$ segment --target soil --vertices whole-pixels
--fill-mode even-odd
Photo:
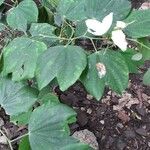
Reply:
[[[59,97],[61,102],[66,104],[74,109],[77,113],[77,122],[70,125],[71,135],[72,135],[78,131],[83,131],[87,133],[87,130],[92,132],[95,136],[98,144],[99,145],[95,144],[94,148],[98,150],[150,150],[150,87],[142,85],[142,80],[143,74],[150,65],[150,61],[146,62],[144,67],[139,70],[140,74],[131,74],[129,86],[126,90],[122,96],[120,96],[110,90],[111,89],[106,88],[103,98],[99,101],[95,100],[92,96],[88,94],[80,82],[78,82],[74,85],[64,92],[61,92],[57,86],[54,91]],[[23,127],[19,127],[15,125],[9,121],[9,116],[6,115],[2,108],[0,111],[0,128],[7,134],[8,138],[13,139],[23,134],[25,131]],[[139,8],[144,1],[138,0],[132,0],[133,6],[135,8]],[[5,144],[0,144],[0,150],[9,150],[9,147]],[[14,150],[18,150],[18,143],[14,143],[13,146]],[[0,39],[4,38],[4,34],[0,34]],[[2,39],[1,46],[4,41]]]
[[[131,75],[131,86],[127,90],[123,96],[119,96],[111,91],[107,89],[105,95],[101,101],[97,101],[89,95],[87,93],[83,87],[79,82],[77,83],[65,92],[61,92],[58,87],[54,90],[58,94],[61,101],[62,102],[72,107],[77,113],[77,122],[71,125],[70,127],[72,134],[76,131],[87,129],[95,134],[99,146],[98,149],[101,150],[150,150],[150,87],[143,86],[141,80],[141,74],[136,75]],[[120,99],[123,104],[120,103]]]

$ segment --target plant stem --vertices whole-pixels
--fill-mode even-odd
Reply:
[[[19,140],[24,137],[28,136],[30,134],[28,133],[25,134],[20,136],[12,140],[10,140],[11,144],[13,142],[15,142]]]
[[[8,139],[4,132],[0,129],[0,132],[6,139],[10,148],[10,150],[14,150],[13,149],[10,139]]]
[[[142,43],[138,41],[133,39],[127,38],[129,40],[135,42],[139,44],[147,49],[149,49],[150,51],[150,47],[149,47]]]
[[[97,52],[97,49],[94,43],[93,39],[90,38],[91,41],[95,51]]]

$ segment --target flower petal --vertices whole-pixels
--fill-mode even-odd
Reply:
[[[110,14],[105,17],[102,21],[103,29],[105,32],[106,33],[110,28],[112,24],[113,20],[113,13],[111,12]]]
[[[122,51],[126,51],[127,50],[127,46],[128,44],[126,40],[126,37],[122,30],[114,30],[116,31],[112,31],[112,37],[111,37],[115,45],[117,45]]]
[[[85,22],[88,29],[88,32],[94,35],[99,36],[100,36],[106,33],[110,28],[112,24],[113,20],[113,13],[111,13],[105,17],[104,18],[101,23],[100,21],[99,21],[95,19],[87,19]]]
[[[117,21],[116,27],[114,28],[118,28],[123,29],[128,25],[124,22],[122,21]]]

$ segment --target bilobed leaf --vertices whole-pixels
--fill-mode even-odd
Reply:
[[[17,38],[10,42],[4,49],[4,56],[3,54],[4,60],[4,66],[3,73],[5,74],[12,73],[13,77],[12,79],[15,81],[19,81],[23,79],[26,79],[33,78],[35,72],[37,59],[40,54],[45,50],[47,49],[46,45],[44,43],[29,39],[30,38],[21,37],[19,38]]]
[[[78,142],[78,141],[69,136],[70,134],[68,125],[68,120],[73,117],[75,117],[76,113],[70,108],[62,104],[59,104],[54,106],[49,103],[50,104],[43,105],[38,108],[34,110],[31,116],[29,123],[29,139],[31,147],[34,150],[59,150],[59,149],[64,150],[74,150],[80,146],[81,146],[80,150],[87,150],[89,149],[88,146]]]
[[[114,14],[114,20],[121,20],[125,18],[129,12],[131,8],[131,5],[129,1],[125,0],[60,0],[60,1],[57,8],[57,12],[62,16],[66,18],[74,21],[81,20],[89,18],[94,18],[100,20],[101,20],[107,15],[111,12],[115,13]]]
[[[16,29],[20,30],[25,32],[27,28],[27,25],[28,23],[37,22],[38,16],[38,9],[34,1],[32,0],[23,0],[23,1],[19,3],[16,7],[13,8],[8,11],[7,20],[8,25],[13,28]]]
[[[32,23],[32,24],[29,31],[33,38],[37,40],[39,40],[44,42],[48,45],[50,45],[51,42],[52,44],[58,40],[58,38],[53,33],[55,29],[55,27],[47,23]]]
[[[124,29],[126,30],[124,30],[127,35],[133,38],[140,38],[145,37],[150,35],[150,31],[149,27],[150,23],[150,9],[146,10],[134,10],[129,16],[126,20],[123,20],[127,23],[129,23],[129,25]]]
[[[65,90],[76,82],[80,76],[83,70],[85,69],[86,65],[86,56],[82,48],[81,48],[77,46],[66,46],[68,47],[62,46],[56,46],[50,48],[41,55],[38,60],[37,65],[36,76],[39,88],[41,89],[47,85],[56,77],[57,79],[61,90],[63,91]]]
[[[21,82],[13,82],[11,79],[7,78],[0,77],[0,104],[5,110],[8,115],[17,115],[23,112],[27,112],[30,107],[34,104],[37,99],[37,97],[38,93],[36,89],[29,87]]]
[[[128,84],[128,75],[129,73],[128,68],[124,59],[120,53],[119,52],[115,52],[107,49],[91,54],[88,58],[88,67],[86,72],[85,75],[83,75],[82,81],[84,84],[86,88],[90,93],[91,94],[99,100],[103,94],[104,86],[105,85],[109,86],[110,88],[120,94],[124,91]],[[96,64],[99,63],[105,66],[106,70],[106,72],[105,76],[100,78],[98,74],[98,69],[97,71]]]
[[[146,85],[149,85],[150,87],[150,69],[148,69],[148,70],[145,74],[143,79],[143,83]]]

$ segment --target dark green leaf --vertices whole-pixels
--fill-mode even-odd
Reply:
[[[23,112],[27,112],[32,105],[34,104],[37,99],[38,92],[37,90],[30,87],[29,87],[21,82],[18,83],[16,82],[11,81],[9,78],[2,78],[1,76],[0,81],[0,104],[5,110],[8,115],[17,115]]]
[[[82,48],[75,46],[66,46],[68,47],[62,46],[57,46],[50,48],[41,55],[38,60],[37,67],[36,75],[38,83],[39,88],[41,89],[47,85],[49,84],[56,76],[61,90],[63,91],[65,90],[76,82],[80,76],[83,70],[85,69],[86,65],[86,56]]]
[[[139,51],[142,53],[144,61],[145,60],[150,60],[150,42],[148,38],[140,38],[142,39],[138,39],[138,40],[141,44],[138,45]]]
[[[126,30],[124,30],[127,35],[133,38],[140,38],[145,37],[150,35],[150,27],[149,29],[150,21],[150,11],[149,9],[147,10],[134,10],[129,16],[126,20],[123,20],[127,23],[129,23],[129,25],[124,29]]]
[[[107,49],[105,50],[104,50],[94,53],[88,57],[88,66],[86,74],[84,75],[83,76],[82,80],[85,86],[90,93],[91,94],[98,100],[100,99],[103,93],[104,87],[104,85],[108,85],[111,89],[121,94],[123,90],[127,87],[128,83],[128,75],[129,73],[128,68],[124,59],[120,53],[119,52],[115,52]],[[105,66],[106,72],[105,76],[103,77],[99,77],[98,72],[99,71],[96,66],[99,63]],[[100,70],[102,70],[101,68]]]
[[[138,71],[138,66],[142,65],[143,64],[143,60],[137,61],[132,60],[132,57],[136,54],[138,53],[134,50],[132,49],[127,49],[127,51],[123,52],[121,52],[121,54],[124,58],[128,67],[130,73],[137,73]]]
[[[55,150],[61,149],[62,150],[75,150],[80,144],[81,148],[79,149],[84,150],[88,150],[88,146],[81,144],[76,140],[71,137],[69,137],[69,128],[67,124],[68,123],[68,119],[75,115],[75,112],[70,108],[64,105],[60,104],[54,106],[54,105],[49,104],[43,105],[35,110],[34,110],[30,119],[29,126],[29,139],[31,146],[32,149],[35,150],[42,150],[40,149],[46,150],[50,149]]]
[[[44,43],[29,39],[30,38],[19,37],[21,38],[17,38],[10,42],[4,49],[4,65],[3,74],[6,75],[9,73],[11,73],[13,74],[13,78],[11,78],[15,81],[19,81],[23,79],[26,79],[33,78],[35,72],[37,59],[40,54],[45,50],[47,49],[46,45]]]
[[[30,30],[29,31],[34,39],[39,40],[45,42],[45,44],[50,45],[57,41],[58,39],[59,38],[55,35],[53,33],[55,29],[55,27],[50,25],[51,24],[45,23],[33,23],[31,26]]]
[[[60,1],[57,8],[57,12],[62,16],[68,19],[73,20],[75,21],[80,20],[80,21],[88,18],[95,18],[99,20],[101,20],[107,15],[111,12],[115,13],[114,14],[114,20],[121,20],[125,18],[129,12],[131,8],[131,5],[129,1],[125,0],[70,0],[60,0]]]
[[[27,28],[27,25],[28,23],[37,22],[38,16],[38,9],[34,1],[32,0],[25,0],[21,2],[20,1],[19,5],[9,10],[7,18],[7,22],[9,26],[15,29],[17,29],[25,32]]]

